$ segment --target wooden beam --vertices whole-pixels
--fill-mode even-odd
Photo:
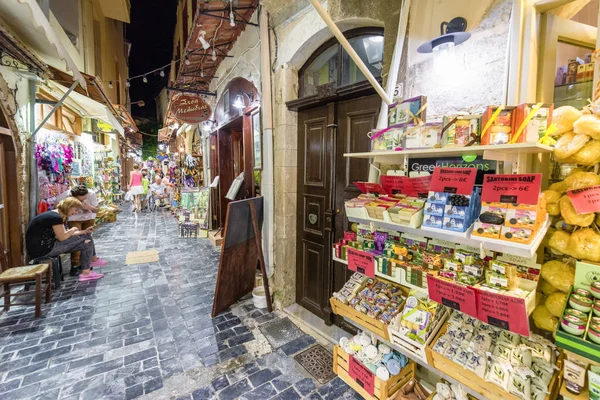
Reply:
[[[570,19],[574,17],[578,13],[588,4],[592,1],[590,0],[576,0],[557,8],[550,10],[549,13],[566,19]]]

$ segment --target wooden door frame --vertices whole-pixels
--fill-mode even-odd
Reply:
[[[21,208],[18,185],[18,178],[19,168],[17,164],[17,148],[11,130],[0,126],[0,134],[3,140],[11,143],[8,149],[5,142],[4,149],[4,165],[0,165],[0,169],[4,169],[5,183],[6,204],[3,205],[7,211],[6,223],[8,228],[8,235],[10,243],[3,243],[4,247],[9,250],[9,267],[24,265],[21,223]]]
[[[527,102],[536,102],[541,101],[538,97],[538,71],[542,62],[540,58],[540,32],[541,16],[549,11],[576,1],[578,0],[515,0],[512,7],[507,56],[506,87],[504,95],[505,103],[511,105]],[[594,89],[598,84],[600,73],[600,68],[595,68],[594,75]],[[596,48],[600,48],[600,33],[596,38]],[[600,12],[598,17],[600,21]]]

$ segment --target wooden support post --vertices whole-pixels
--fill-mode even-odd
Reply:
[[[253,226],[255,235],[255,240],[258,251],[257,255],[262,275],[265,294],[267,302],[267,307],[269,312],[273,311],[272,305],[272,301],[270,293],[267,273],[263,254],[261,234],[259,227],[258,220],[254,204],[253,202],[250,202],[249,205],[251,213]]]

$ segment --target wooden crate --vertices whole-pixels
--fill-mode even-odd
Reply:
[[[437,332],[444,326],[445,322],[450,314],[448,310],[444,310],[442,315],[437,323],[433,328],[424,344],[422,344],[405,336],[402,332],[396,330],[389,324],[388,329],[391,343],[401,348],[411,358],[417,358],[425,362],[430,365],[432,364],[431,353],[427,351],[428,346],[435,340]],[[400,313],[399,315],[394,318],[400,318]]]
[[[471,371],[450,360],[442,355],[432,350],[439,337],[443,335],[447,329],[447,322],[438,332],[428,348],[429,356],[432,361],[433,367],[464,385],[479,393],[489,400],[521,400],[516,396],[505,391],[498,386],[481,378]],[[549,385],[550,394],[545,399],[547,400],[556,399],[560,389],[562,366],[562,352],[557,362],[558,368]]]
[[[349,364],[349,355],[342,350],[337,344],[334,348],[333,363],[333,371],[366,400],[386,400],[396,392],[414,376],[416,370],[414,362],[410,361],[404,369],[398,375],[391,377],[385,382],[374,376],[374,394],[372,396],[348,374]]]
[[[332,297],[330,300],[332,311],[336,314],[348,318],[368,331],[369,331],[384,339],[389,341],[388,325],[374,318],[368,316],[343,303]],[[398,308],[402,309],[403,305]]]

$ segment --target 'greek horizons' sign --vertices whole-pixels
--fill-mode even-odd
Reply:
[[[176,118],[188,124],[198,124],[208,119],[211,113],[210,107],[201,97],[193,95],[182,94],[175,98],[174,97],[171,107],[171,111]]]

